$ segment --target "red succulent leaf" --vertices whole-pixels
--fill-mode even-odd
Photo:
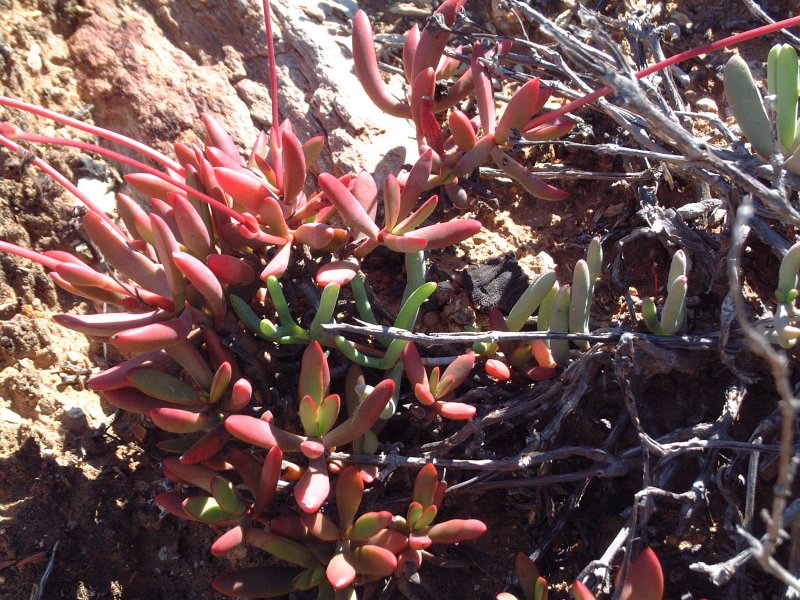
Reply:
[[[426,25],[421,34],[415,49],[411,74],[409,81],[413,81],[417,74],[427,68],[435,68],[438,64],[450,35],[449,31],[444,31],[436,25]],[[466,0],[445,0],[435,12],[441,16],[448,27],[452,27],[455,22],[456,14]]]
[[[364,488],[364,484],[357,469],[353,466],[349,466],[341,472],[337,480],[336,487],[336,501],[340,527],[343,531],[349,529],[353,524],[357,512],[362,500]]]
[[[246,442],[264,448],[271,448],[278,445],[285,452],[296,452],[300,450],[300,444],[305,438],[285,431],[271,423],[248,415],[231,415],[225,421],[225,427],[234,436]]]
[[[551,379],[556,376],[557,372],[556,368],[546,367],[541,367],[537,366],[532,368],[525,371],[525,375],[530,379],[534,381],[545,381]]]
[[[412,212],[424,190],[427,189],[429,179],[433,169],[433,158],[434,154],[432,149],[427,149],[420,156],[412,167],[405,180],[400,197],[400,204],[397,214],[397,218],[394,223],[405,218]],[[390,228],[387,221],[387,229],[394,229],[394,225]]]
[[[200,406],[204,404],[196,389],[179,379],[167,373],[148,367],[139,367],[128,372],[127,378],[131,385],[148,394],[164,401],[187,406]]]
[[[258,566],[240,569],[223,574],[213,580],[212,586],[216,591],[229,597],[242,598],[272,598],[284,596],[295,590],[294,581],[302,572],[300,569],[283,567]]]
[[[210,113],[203,113],[201,116],[206,127],[206,144],[219,148],[228,156],[239,164],[244,164],[234,140],[221,124]]]
[[[526,600],[546,600],[541,597],[536,597],[535,591],[541,577],[538,569],[535,564],[528,556],[519,551],[515,556],[515,571],[518,578]]]
[[[245,513],[247,506],[236,488],[230,480],[220,476],[216,476],[211,479],[211,492],[214,498],[221,509],[232,516],[240,516]]]
[[[442,417],[453,420],[467,420],[473,417],[477,410],[475,406],[466,403],[458,402],[438,402],[435,407],[436,410]]]
[[[378,190],[376,182],[370,173],[365,170],[361,170],[351,182],[350,189],[353,195],[363,207],[371,219],[374,221],[377,215],[378,199]]]
[[[327,433],[333,426],[339,414],[341,405],[340,397],[336,394],[324,397],[318,409],[318,420],[320,435]]]
[[[546,183],[540,178],[536,176],[524,166],[515,160],[499,148],[495,148],[491,153],[492,158],[498,167],[515,180],[527,191],[532,195],[538,198],[550,201],[560,201],[570,197],[569,193]]]
[[[299,397],[309,396],[313,399],[317,407],[328,393],[330,385],[330,373],[327,360],[320,344],[315,341],[310,344],[304,352],[302,359],[298,389]]]
[[[122,388],[103,390],[102,393],[104,397],[110,404],[127,412],[138,414],[150,415],[152,410],[164,407],[169,405],[169,403],[162,401],[141,392],[133,388],[127,387]]]
[[[221,283],[239,286],[248,285],[254,282],[257,276],[256,272],[252,265],[244,259],[225,254],[209,254],[206,259],[206,263],[208,267],[214,274]]]
[[[469,175],[486,161],[495,147],[495,139],[493,134],[485,134],[477,141],[473,147],[463,153],[457,162],[450,169],[452,177],[460,177]]]
[[[433,504],[437,488],[439,482],[437,469],[431,462],[422,468],[415,478],[412,497],[414,501],[420,503],[423,508]]]
[[[535,114],[540,92],[540,81],[538,77],[527,82],[516,90],[507,104],[496,128],[495,135],[497,143],[501,145],[506,143],[513,130],[521,131],[531,116]]]
[[[244,532],[241,526],[236,526],[218,537],[216,541],[212,545],[210,550],[212,555],[218,557],[225,556],[240,546],[241,546],[244,541]]]
[[[325,140],[324,136],[317,136],[310,138],[303,143],[302,147],[305,158],[305,162],[307,166],[312,165],[319,157],[324,147]]]
[[[479,41],[473,44],[470,65],[476,96],[476,101],[480,118],[482,130],[486,134],[493,134],[495,131],[495,118],[496,110],[492,82],[487,67],[481,60],[487,57],[490,53],[490,49],[486,47]]]
[[[485,364],[485,370],[487,375],[501,381],[508,381],[511,377],[511,372],[508,366],[498,359],[488,359]]]
[[[156,426],[165,431],[173,433],[190,433],[203,430],[211,421],[213,417],[209,414],[192,412],[184,410],[171,408],[156,408],[150,412],[150,416]]]
[[[430,197],[412,213],[393,227],[392,233],[401,235],[420,225],[433,213],[438,203],[438,196],[434,194]]]
[[[283,515],[279,515],[270,520],[269,529],[273,534],[294,540],[304,542],[312,541],[314,539],[303,522],[301,517],[295,514],[287,514]]]
[[[449,129],[458,149],[464,151],[471,149],[475,145],[477,138],[474,129],[470,120],[461,110],[453,110],[450,114],[448,118]]]
[[[473,236],[482,228],[481,222],[474,219],[459,219],[421,228],[413,231],[412,234],[417,237],[427,240],[426,250],[441,249],[461,242]]]
[[[424,137],[430,147],[441,156],[444,154],[442,130],[441,126],[434,114],[432,108],[432,101],[430,96],[426,95],[421,97],[419,112],[420,124],[422,131]]]
[[[321,437],[326,448],[331,448],[348,443],[363,435],[375,424],[394,393],[395,385],[392,380],[386,379],[377,384],[370,393],[347,420]]]
[[[198,257],[208,256],[212,249],[212,244],[209,230],[202,218],[193,204],[183,194],[175,194],[172,199],[175,219],[182,243],[188,248],[191,253]]]
[[[633,563],[628,571],[620,596],[620,600],[661,600],[664,592],[664,581],[662,569],[659,560],[651,548],[645,548]]]
[[[402,552],[408,545],[407,536],[401,532],[393,529],[383,529],[365,541],[372,545],[377,545],[385,548],[395,554]]]
[[[306,440],[300,444],[300,449],[304,456],[310,459],[317,459],[325,454],[325,448],[318,440]]]
[[[188,520],[197,521],[197,519],[188,514],[183,508],[183,502],[189,497],[187,493],[176,491],[158,493],[155,498],[156,503],[165,511],[179,518]]]
[[[432,542],[430,538],[426,535],[422,534],[415,534],[409,536],[408,540],[408,544],[410,548],[416,551],[420,551],[425,549],[431,546]]]
[[[405,119],[411,115],[408,105],[393,98],[390,94],[383,80],[379,70],[375,53],[372,29],[365,11],[359,9],[356,14],[353,25],[352,47],[354,67],[358,78],[371,100],[385,113]]]
[[[236,524],[239,520],[240,515],[235,515],[230,513],[223,509],[213,497],[205,496],[191,496],[183,501],[182,506],[185,511],[194,518],[207,524],[218,526]]]
[[[211,145],[206,145],[204,152],[205,156],[214,167],[222,166],[235,169],[241,167],[241,159],[237,160],[233,159],[220,149]]]
[[[474,519],[453,519],[432,526],[428,533],[428,535],[433,542],[439,544],[452,544],[472,540],[482,535],[487,531],[487,527],[482,521]]]
[[[412,73],[414,56],[420,37],[420,32],[418,27],[415,23],[405,34],[402,55],[403,70],[407,81],[412,81]]]
[[[177,251],[172,253],[172,259],[182,274],[193,284],[195,288],[206,300],[215,318],[220,319],[225,315],[227,304],[221,284],[213,272],[202,262],[190,254]]]
[[[186,319],[175,319],[151,324],[125,330],[111,336],[110,341],[123,352],[149,352],[169,348],[186,340],[191,329],[191,323]]]
[[[281,277],[288,267],[291,254],[291,243],[285,243],[273,257],[261,273],[260,278],[265,280],[271,276]]]
[[[466,354],[459,356],[446,368],[441,377],[434,393],[438,400],[453,392],[466,380],[474,367],[475,359],[475,353],[471,351]]]
[[[419,72],[414,78],[409,96],[409,101],[411,108],[412,119],[415,124],[418,144],[422,147],[424,139],[424,134],[422,112],[423,98],[427,97],[430,98],[434,96],[435,92],[435,74],[433,68],[426,68]]]
[[[307,167],[302,145],[296,135],[291,131],[284,128],[281,132],[281,145],[284,175],[283,186],[283,190],[284,202],[288,205],[294,205],[298,197],[303,191]]]
[[[211,493],[211,481],[216,475],[215,471],[205,466],[199,465],[188,464],[181,462],[177,457],[168,457],[164,460],[165,472],[166,476],[178,482],[190,484]]]
[[[560,116],[547,123],[532,127],[523,131],[522,135],[525,140],[532,141],[547,141],[561,138],[569,133],[575,127],[575,122],[571,119],[565,116]]]
[[[348,538],[353,541],[364,542],[374,537],[382,530],[389,526],[393,519],[392,513],[384,510],[379,512],[371,512],[361,515],[355,522],[348,533]]]
[[[209,431],[187,449],[180,457],[180,461],[185,464],[197,464],[209,460],[220,452],[230,438],[230,435],[224,427],[224,423],[218,423]]]
[[[320,512],[313,513],[305,513],[300,516],[301,521],[311,535],[320,540],[329,542],[338,540],[340,533],[340,527],[328,516]]]
[[[413,525],[414,530],[423,530],[429,526],[433,521],[438,513],[438,509],[436,505],[431,505],[426,507],[425,507],[415,521]]]
[[[419,384],[414,385],[414,393],[416,398],[422,405],[427,406],[431,406],[435,404],[436,400],[430,388],[427,384],[417,383]]]
[[[384,229],[391,232],[400,218],[401,200],[401,190],[400,185],[397,179],[393,174],[389,174],[384,181],[383,194],[384,216]]]
[[[335,234],[335,229],[330,225],[323,223],[304,223],[293,231],[294,240],[298,243],[306,245],[313,250],[320,250],[326,247],[333,241]]]
[[[352,553],[350,560],[358,574],[377,577],[386,577],[392,574],[397,566],[397,559],[394,553],[382,547],[374,545],[364,545],[355,549]]]
[[[315,276],[316,284],[324,287],[330,284],[335,284],[342,286],[350,282],[357,274],[359,269],[359,265],[350,261],[333,261],[320,267]]]
[[[428,243],[426,239],[415,235],[411,234],[397,235],[390,233],[383,233],[382,238],[383,244],[392,251],[400,253],[413,253],[421,251],[427,248]]]
[[[230,412],[239,412],[248,406],[252,398],[252,384],[246,379],[240,378],[232,386],[230,396],[222,402],[221,408],[225,411]]]
[[[253,516],[258,517],[269,506],[275,494],[280,477],[283,453],[279,446],[272,447],[265,457],[261,471],[255,501],[253,508]]]
[[[344,554],[338,553],[330,561],[326,569],[326,578],[335,590],[341,590],[351,585],[355,579],[356,575],[356,569],[347,559]]]
[[[416,346],[413,342],[409,342],[402,351],[402,358],[405,371],[412,385],[421,385],[426,388],[428,381],[427,374]]]
[[[350,228],[365,234],[371,240],[378,241],[379,229],[364,208],[341,181],[328,173],[321,173],[318,178],[319,184],[326,196],[336,208],[340,216]]]
[[[166,202],[170,193],[182,193],[181,188],[153,174],[140,172],[127,174],[123,177],[129,185],[149,198],[156,198]]]
[[[326,500],[329,494],[330,486],[326,462],[324,456],[313,459],[310,459],[308,467],[299,481],[295,484],[294,491],[294,495],[297,502],[302,511],[309,513],[316,512]]]

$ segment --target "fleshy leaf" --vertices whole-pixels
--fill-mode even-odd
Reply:
[[[336,485],[336,500],[339,519],[339,525],[343,531],[351,527],[361,502],[364,489],[364,483],[357,469],[353,466],[349,466],[340,473]]]

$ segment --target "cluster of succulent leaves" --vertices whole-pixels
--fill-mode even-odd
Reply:
[[[772,98],[771,111],[767,111],[757,85],[746,62],[738,55],[733,55],[724,68],[725,96],[743,133],[759,156],[769,161],[777,151],[784,159],[784,168],[796,174],[800,174],[800,123],[797,116],[799,83],[798,57],[795,48],[788,44],[777,44],[769,51],[767,63],[767,94]]]
[[[325,145],[321,137],[301,142],[286,121],[259,135],[247,158],[242,157],[232,138],[214,118],[205,114],[205,144],[174,144],[174,159],[98,128],[90,130],[141,153],[162,167],[158,170],[95,145],[30,134],[9,123],[0,124],[0,144],[16,152],[25,152],[15,141],[73,145],[137,167],[125,180],[147,199],[146,204],[118,194],[119,224],[39,158],[33,161],[79,197],[88,209],[82,226],[107,263],[100,271],[67,252],[52,250],[39,253],[0,240],[0,249],[43,264],[56,284],[79,297],[114,308],[97,315],[56,315],[58,324],[112,345],[131,358],[91,378],[89,385],[116,407],[149,416],[157,427],[176,436],[158,444],[172,456],[165,460],[165,474],[177,488],[157,495],[158,504],[173,515],[224,529],[210,551],[220,557],[245,544],[272,556],[268,564],[223,574],[213,584],[218,591],[234,597],[268,597],[317,588],[319,598],[353,598],[358,584],[416,571],[430,546],[474,540],[487,530],[481,520],[456,519],[435,523],[447,487],[431,463],[417,473],[411,504],[402,516],[384,510],[359,513],[366,486],[375,481],[376,468],[330,461],[329,453],[345,445],[361,456],[379,450],[381,428],[396,412],[405,373],[415,400],[433,415],[448,419],[471,419],[478,410],[455,395],[479,360],[494,379],[548,379],[568,363],[572,347],[584,351],[589,344],[561,339],[479,344],[444,368],[428,371],[415,344],[381,335],[368,345],[327,333],[323,326],[339,316],[342,287],[348,286],[359,319],[377,325],[359,263],[379,246],[404,254],[408,284],[393,327],[410,330],[437,284],[425,281],[425,252],[450,246],[473,236],[482,225],[474,219],[435,220],[439,188],[457,205],[466,194],[459,182],[489,160],[537,198],[560,201],[568,194],[541,181],[510,154],[516,140],[553,140],[569,133],[574,123],[564,116],[532,126],[551,93],[536,77],[519,86],[497,119],[488,59],[510,52],[510,44],[459,46],[453,52],[468,56],[468,67],[444,52],[464,0],[445,0],[422,31],[415,26],[407,32],[402,55],[408,95],[404,101],[391,96],[379,72],[368,17],[360,10],[353,25],[354,68],[369,97],[388,114],[414,121],[421,156],[407,173],[389,176],[379,185],[369,173],[317,176],[318,190],[310,191],[306,176]],[[595,238],[575,268],[571,285],[560,285],[552,270],[535,279],[506,317],[496,308],[489,315],[492,330],[518,332],[535,316],[537,330],[586,335],[594,288],[602,267],[601,239]],[[304,346],[294,418],[274,415],[225,339],[245,331],[263,354],[279,344]],[[789,47],[776,47],[769,55],[769,91],[775,94],[781,152],[789,156],[788,169],[797,154],[797,56]],[[739,99],[727,91],[744,131],[760,155],[770,157],[775,149],[760,98],[748,72],[734,59],[726,71],[726,90],[736,86]],[[679,250],[670,269],[668,294],[659,319],[653,299],[642,302],[645,325],[660,336],[677,333],[685,321],[687,260]],[[781,265],[774,333],[777,342],[791,347],[800,335],[796,305],[800,246],[792,246]],[[281,285],[291,274],[293,253],[312,257],[304,263],[321,289],[311,322],[301,326]],[[656,556],[647,549],[634,563],[623,586],[622,598],[661,598],[663,580]],[[527,600],[547,598],[547,586],[527,557],[519,555],[516,569]],[[344,386],[344,400],[331,391],[329,352],[338,352],[352,362]],[[12,99],[0,98],[0,103],[86,129],[69,118]],[[456,107],[471,94],[478,111],[472,118]],[[594,598],[582,584],[575,582],[575,597]],[[289,488],[296,502],[284,502]]]
[[[546,200],[556,201],[568,198],[568,193],[544,182],[508,153],[517,140],[544,141],[558,139],[571,131],[575,124],[567,117],[556,117],[544,124],[533,126],[531,119],[541,111],[551,94],[551,89],[543,85],[539,78],[532,78],[514,91],[501,116],[497,119],[492,75],[486,61],[501,57],[512,49],[508,39],[489,46],[478,40],[470,46],[457,46],[453,52],[469,56],[469,68],[461,69],[461,61],[445,53],[458,13],[466,0],[444,0],[422,31],[415,25],[405,34],[402,58],[408,99],[399,100],[392,96],[379,71],[370,24],[366,12],[358,10],[353,25],[353,57],[356,73],[370,99],[387,114],[413,120],[421,155],[431,157],[433,168],[425,189],[441,186],[457,206],[467,193],[457,182],[491,159],[495,165],[533,196]],[[478,114],[471,118],[456,107],[469,96],[475,101]],[[446,119],[436,117],[447,113]]]
[[[798,97],[800,93],[800,68],[796,49],[788,44],[776,44],[770,49],[767,59],[767,76],[766,91],[770,99],[770,110],[766,110],[761,93],[746,62],[738,55],[733,55],[724,68],[725,94],[735,118],[745,136],[751,144],[754,151],[763,159],[770,160],[778,151],[783,159],[783,167],[794,174],[800,174],[800,121],[798,117]],[[800,329],[797,325],[798,272],[800,268],[800,244],[795,244],[789,249],[781,260],[778,285],[775,294],[776,306],[773,329],[768,333],[771,341],[785,348],[793,348],[800,334]]]

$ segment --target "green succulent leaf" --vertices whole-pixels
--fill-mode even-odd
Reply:
[[[724,70],[724,79],[725,95],[737,122],[757,153],[763,158],[768,159],[773,153],[772,127],[768,119],[758,90],[749,68],[744,60],[739,55],[734,55],[727,63]]]
[[[279,536],[262,529],[248,528],[245,532],[245,540],[250,544],[259,548],[281,560],[309,569],[320,567],[320,560],[302,543]]]
[[[197,390],[183,381],[163,371],[147,367],[141,367],[128,372],[128,379],[132,385],[141,391],[157,399],[178,404],[191,405],[200,405],[202,402]]]

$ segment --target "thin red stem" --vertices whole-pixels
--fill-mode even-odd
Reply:
[[[793,26],[800,25],[800,15],[727,37],[700,47],[682,52],[635,73],[638,79],[642,78],[676,64],[701,55],[706,54]],[[559,116],[564,115],[609,94],[613,91],[610,87],[606,86],[568,103],[556,109],[540,115],[525,126],[529,129],[546,123]]]
[[[39,169],[44,172],[72,194],[89,209],[96,214],[112,227],[115,231],[122,232],[120,228],[113,221],[98,205],[85,194],[78,189],[75,185],[48,163],[39,157],[34,157],[32,163]],[[0,135],[0,145],[4,146],[16,153],[24,156],[28,151],[3,135]]]
[[[263,0],[263,6],[265,22],[265,28],[267,43],[269,60],[270,82],[270,89],[272,109],[272,129],[276,131],[280,123],[279,119],[278,96],[277,92],[278,88],[276,67],[274,43],[271,21],[270,8],[270,4],[269,0]]]
[[[29,112],[95,135],[132,149],[161,164],[166,168],[181,171],[181,166],[167,156],[142,143],[128,137],[100,127],[94,126],[51,110],[13,98],[0,95],[0,104]]]
[[[255,218],[251,219],[213,198],[189,186],[183,182],[171,178],[167,175],[143,163],[117,152],[90,143],[33,134],[19,130],[15,135],[19,139],[39,143],[75,147],[88,152],[93,152],[110,159],[139,169],[179,188],[188,194],[194,196],[247,227],[254,232],[259,231]],[[59,173],[40,159],[36,158],[33,163],[47,173],[76,196],[90,208],[118,230],[120,229],[107,217],[103,211],[94,205],[91,200],[82,195],[74,186]],[[0,134],[0,143],[15,151],[22,153],[26,151]],[[182,173],[183,169],[179,167],[178,171]]]
[[[0,240],[0,251],[9,253],[38,263],[51,270],[55,270],[57,266],[63,262],[35,251],[28,248],[22,247],[12,243]]]

